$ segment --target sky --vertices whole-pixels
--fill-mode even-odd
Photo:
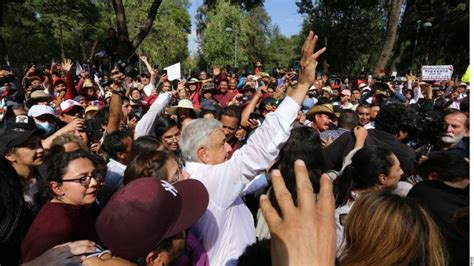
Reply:
[[[297,8],[294,0],[265,0],[265,8],[272,20],[272,24],[278,25],[282,34],[288,37],[298,33],[300,31],[301,25],[303,21],[303,17],[297,13]],[[196,42],[195,23],[194,19],[196,12],[197,8],[202,4],[203,0],[191,0],[191,5],[189,11],[191,15],[192,23],[192,32],[189,36],[188,47],[191,54],[196,53],[198,45]]]

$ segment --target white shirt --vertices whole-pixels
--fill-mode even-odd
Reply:
[[[154,123],[155,119],[159,116],[161,112],[171,100],[172,95],[170,91],[159,95],[148,111],[138,122],[135,129],[134,136],[134,140],[141,136],[145,136],[150,135],[155,136],[154,132]]]
[[[114,192],[122,186],[123,186],[123,180],[124,172],[127,166],[113,159],[110,159],[107,165],[107,174],[106,172],[105,182],[103,190],[105,192]]]
[[[258,174],[264,171],[278,155],[280,149],[289,137],[292,123],[296,117],[300,107],[291,97],[286,97],[275,112],[268,114],[263,124],[249,138],[246,145],[237,150],[229,160],[218,165],[209,165],[193,162],[186,162],[186,171],[194,178],[202,182],[208,190],[210,198],[208,208],[201,218],[191,228],[193,232],[202,243],[208,254],[210,265],[216,266],[235,265],[239,257],[247,246],[255,242],[256,234],[252,215],[240,197],[245,185]]]

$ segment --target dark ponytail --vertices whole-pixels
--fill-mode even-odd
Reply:
[[[345,168],[341,176],[334,181],[334,192],[336,196],[336,208],[345,205],[350,200],[354,200],[351,193],[353,190],[366,189],[373,187],[379,182],[379,175],[382,174],[388,176],[390,172],[390,169],[394,163],[390,157],[393,153],[386,148],[379,146],[366,146],[357,151],[352,158],[352,163]]]
[[[353,188],[354,188],[354,184],[353,175],[354,177],[356,171],[354,166],[350,163],[344,170],[341,176],[337,178],[334,182],[334,194],[336,195],[336,199],[335,204],[336,204],[336,208],[342,206],[346,204],[348,200],[354,200],[351,193]]]

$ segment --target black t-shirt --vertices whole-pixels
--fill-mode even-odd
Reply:
[[[426,180],[415,185],[410,191],[407,196],[413,198],[422,204],[431,214],[445,240],[449,256],[450,265],[468,265],[469,259],[469,215],[457,220],[453,218],[456,213],[458,216],[461,210],[469,207],[469,187],[462,189],[451,187],[440,181],[436,180]]]

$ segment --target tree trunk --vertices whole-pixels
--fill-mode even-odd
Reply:
[[[147,19],[143,25],[140,29],[136,37],[131,41],[128,31],[125,10],[122,0],[112,0],[112,4],[116,15],[116,23],[119,42],[118,49],[118,59],[129,59],[142,42],[146,37],[151,29],[157,13],[158,9],[162,2],[162,0],[154,0],[149,10]]]
[[[152,27],[157,14],[157,12],[162,2],[162,0],[154,0],[149,10],[147,19],[144,24],[139,30],[138,34],[137,35],[133,40],[132,45],[134,49],[137,49],[142,42],[146,37],[150,31]]]
[[[380,69],[384,69],[387,63],[393,52],[394,45],[396,40],[398,28],[398,21],[400,14],[402,4],[404,0],[392,0],[390,9],[389,16],[387,23],[387,29],[385,38],[383,46],[380,54],[374,69],[373,68],[373,73],[378,73]]]

